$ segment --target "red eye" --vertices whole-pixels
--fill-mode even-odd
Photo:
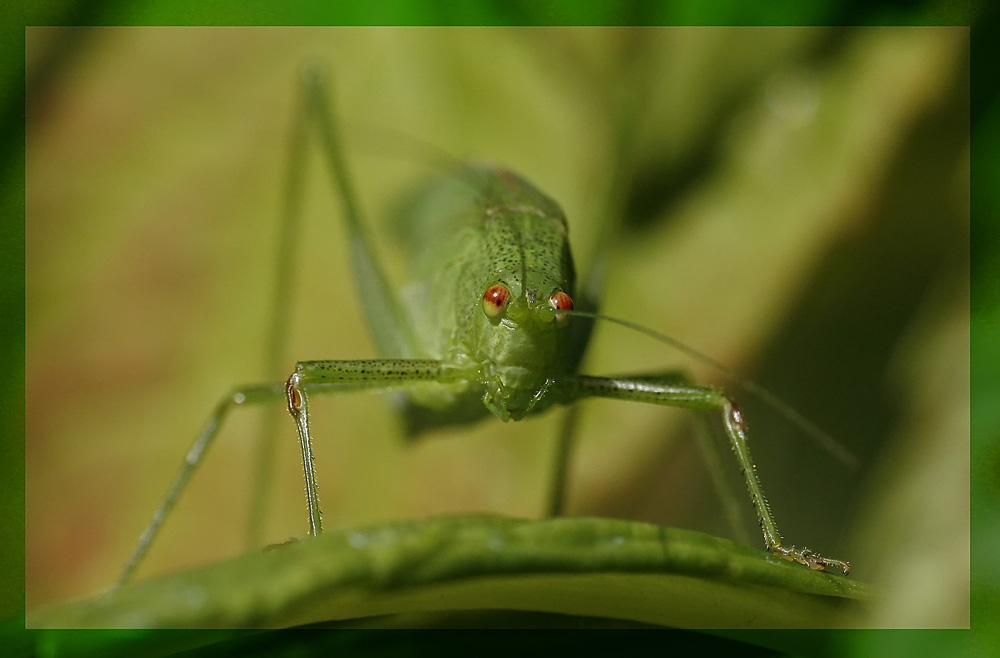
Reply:
[[[484,312],[489,319],[496,320],[502,316],[510,297],[510,293],[507,287],[500,284],[496,284],[487,289],[484,293],[482,303]]]
[[[558,311],[570,311],[574,309],[574,305],[571,297],[563,291],[557,291],[550,297],[549,302],[552,308]],[[556,321],[566,321],[570,317],[566,314],[560,313],[556,315]]]

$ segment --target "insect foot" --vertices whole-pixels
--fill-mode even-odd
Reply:
[[[848,562],[824,557],[806,548],[798,549],[795,547],[789,547],[775,546],[770,548],[771,552],[780,557],[787,560],[796,562],[806,566],[813,570],[822,571],[826,571],[828,567],[833,567],[841,569],[844,575],[849,575],[850,571],[850,563]]]

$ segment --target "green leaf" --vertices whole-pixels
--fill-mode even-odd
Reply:
[[[838,627],[859,623],[871,593],[865,584],[828,573],[813,572],[764,552],[700,533],[635,522],[598,518],[565,518],[531,521],[492,516],[444,516],[418,521],[407,521],[340,530],[187,572],[127,586],[108,594],[39,611],[27,619],[28,626],[52,628],[275,628],[421,612],[483,610],[523,610],[607,618],[670,626],[699,627]]]

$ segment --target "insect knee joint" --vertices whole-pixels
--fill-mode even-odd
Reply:
[[[302,404],[302,395],[298,389],[299,381],[299,377],[298,373],[293,373],[286,382],[285,388],[287,407],[290,414],[293,418],[297,418],[301,410]]]
[[[726,421],[730,425],[745,439],[748,432],[748,428],[742,411],[735,401],[728,396],[724,396],[727,402],[726,409]]]

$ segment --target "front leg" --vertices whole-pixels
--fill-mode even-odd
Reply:
[[[678,382],[675,376],[656,375],[609,378],[575,375],[558,379],[557,390],[562,401],[566,403],[589,397],[600,397],[643,402],[714,412],[721,414],[730,445],[737,458],[755,509],[767,549],[782,558],[797,562],[815,570],[825,570],[830,566],[849,574],[850,563],[818,555],[808,549],[785,545],[772,516],[749,449],[747,425],[740,409],[723,391],[710,387],[697,387]]]
[[[440,361],[409,359],[375,359],[371,360],[334,360],[299,362],[284,386],[288,411],[295,421],[302,454],[309,522],[309,535],[322,535],[322,524],[316,477],[308,408],[309,393],[340,394],[361,391],[382,392],[395,389],[406,388],[422,383],[450,383],[463,378],[461,370],[445,367]]]

